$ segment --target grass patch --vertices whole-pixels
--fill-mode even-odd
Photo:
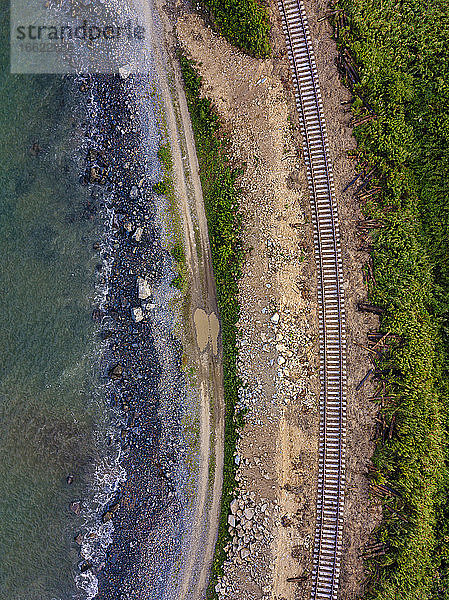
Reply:
[[[234,458],[239,428],[243,426],[243,415],[237,411],[238,391],[241,384],[237,371],[236,324],[239,318],[238,286],[244,257],[241,218],[239,207],[239,191],[235,182],[241,171],[233,168],[226,155],[226,141],[220,133],[220,126],[217,113],[210,100],[200,96],[201,78],[195,70],[193,62],[181,55],[180,60],[187,100],[194,133],[200,170],[200,175],[207,217],[218,303],[222,329],[225,409],[225,435],[223,489],[218,537],[207,596],[211,598],[216,597],[214,587],[223,570],[225,557],[224,547],[230,538],[227,523],[230,503],[237,485],[235,478],[237,468]]]
[[[338,0],[334,6],[342,11],[335,17],[340,50],[352,56],[358,75],[349,82],[354,93],[353,116],[365,122],[354,129],[358,145],[360,163],[377,168],[377,173],[367,189],[379,186],[382,191],[375,201],[367,201],[364,212],[382,225],[373,238],[374,281],[368,290],[372,302],[386,309],[381,321],[382,331],[396,334],[396,341],[377,366],[382,371],[386,399],[379,408],[390,434],[380,436],[373,459],[377,471],[373,476],[376,483],[386,484],[394,493],[383,498],[383,521],[377,533],[378,539],[386,545],[387,553],[366,562],[369,580],[364,597],[375,600],[447,600],[449,596],[448,424],[449,288],[449,214],[447,207],[449,187],[449,15],[447,4],[439,0],[427,4],[417,0],[403,0],[398,3],[391,0]]]
[[[269,37],[269,22],[266,7],[257,0],[202,0],[202,4],[206,7],[218,31],[233,44],[253,56],[260,58],[268,57],[271,52]]]
[[[167,199],[171,216],[171,224],[173,228],[173,232],[174,240],[170,252],[176,264],[177,274],[171,283],[176,288],[185,294],[188,288],[187,267],[183,241],[182,225],[177,206],[172,173],[173,163],[170,149],[168,144],[162,144],[159,149],[157,155],[161,163],[163,171],[163,179],[153,185],[153,191],[158,194],[164,195]]]

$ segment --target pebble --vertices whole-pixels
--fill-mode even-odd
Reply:
[[[249,520],[253,519],[254,515],[254,510],[251,508],[245,508],[244,512],[244,516]]]

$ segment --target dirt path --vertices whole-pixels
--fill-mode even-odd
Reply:
[[[177,63],[173,53],[175,42],[169,17],[172,12],[163,0],[156,0],[156,11],[147,0],[142,0],[142,6],[146,28],[152,43],[152,47],[162,99],[173,160],[173,173],[178,209],[182,218],[189,283],[189,301],[186,307],[184,350],[188,358],[188,366],[195,368],[197,385],[200,395],[199,424],[200,428],[199,453],[199,471],[194,503],[191,515],[191,538],[187,544],[188,552],[180,561],[182,572],[178,600],[196,600],[202,596],[206,587],[217,534],[222,484],[224,431],[224,407],[221,348],[216,294],[208,232],[191,123]]]
[[[201,465],[191,545],[184,572],[181,599],[197,600],[204,589],[213,555],[221,489],[223,422],[220,349],[217,345],[217,310],[207,231],[192,132],[176,62],[170,49],[180,41],[189,55],[198,62],[207,94],[216,104],[237,161],[247,163],[241,183],[244,192],[243,219],[249,252],[241,285],[240,358],[242,376],[246,385],[243,402],[249,413],[238,447],[239,491],[230,521],[231,540],[224,576],[219,585],[219,597],[228,600],[307,598],[308,583],[292,584],[286,579],[310,573],[315,508],[318,426],[317,396],[318,384],[316,299],[312,231],[297,116],[279,13],[274,0],[270,4],[274,56],[266,62],[249,58],[225,42],[180,2],[158,0],[165,34],[151,25],[153,39],[159,40],[156,52],[173,155],[176,184],[183,219],[192,288],[189,316],[192,335],[188,351],[199,370],[201,394]],[[347,478],[341,598],[352,600],[359,595],[364,572],[360,553],[380,513],[370,501],[365,474],[373,448],[374,408],[369,402],[370,384],[356,394],[355,387],[370,367],[365,353],[356,343],[364,343],[367,330],[376,328],[376,318],[356,311],[356,303],[367,295],[361,268],[368,255],[359,252],[356,222],[361,213],[352,195],[342,191],[356,172],[346,152],[355,146],[345,102],[350,94],[341,86],[335,65],[336,49],[328,23],[320,20],[328,11],[326,0],[305,0],[321,85],[341,224],[347,307],[348,369],[348,395]],[[213,483],[207,470],[215,459]]]

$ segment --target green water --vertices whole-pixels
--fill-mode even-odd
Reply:
[[[56,77],[9,75],[7,57],[3,53],[0,86],[0,497],[0,599],[5,600],[44,600],[72,598],[74,592],[73,575],[78,553],[73,537],[83,520],[70,510],[70,502],[83,499],[95,456],[94,426],[97,420],[94,387],[97,381],[92,373],[95,332],[91,318],[96,262],[92,247],[100,225],[95,218],[90,220],[83,211],[87,190],[80,184],[74,149],[83,134],[78,122],[72,118],[74,102],[71,83]],[[65,479],[70,472],[75,474],[75,482],[68,486]],[[32,150],[34,142],[38,144],[37,154]]]

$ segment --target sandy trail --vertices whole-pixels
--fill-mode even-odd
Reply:
[[[173,161],[173,174],[178,208],[183,223],[186,259],[188,268],[190,301],[185,326],[187,330],[185,349],[189,356],[189,363],[195,365],[200,396],[200,443],[199,451],[200,463],[196,495],[191,517],[192,525],[191,538],[186,546],[190,549],[182,562],[178,600],[196,600],[204,596],[213,557],[218,528],[222,483],[224,442],[224,407],[222,361],[216,293],[208,231],[192,128],[178,65],[173,53],[174,40],[164,0],[155,0],[156,7],[147,0],[142,0],[140,8],[143,14],[145,26],[152,44],[152,51],[157,72]]]

